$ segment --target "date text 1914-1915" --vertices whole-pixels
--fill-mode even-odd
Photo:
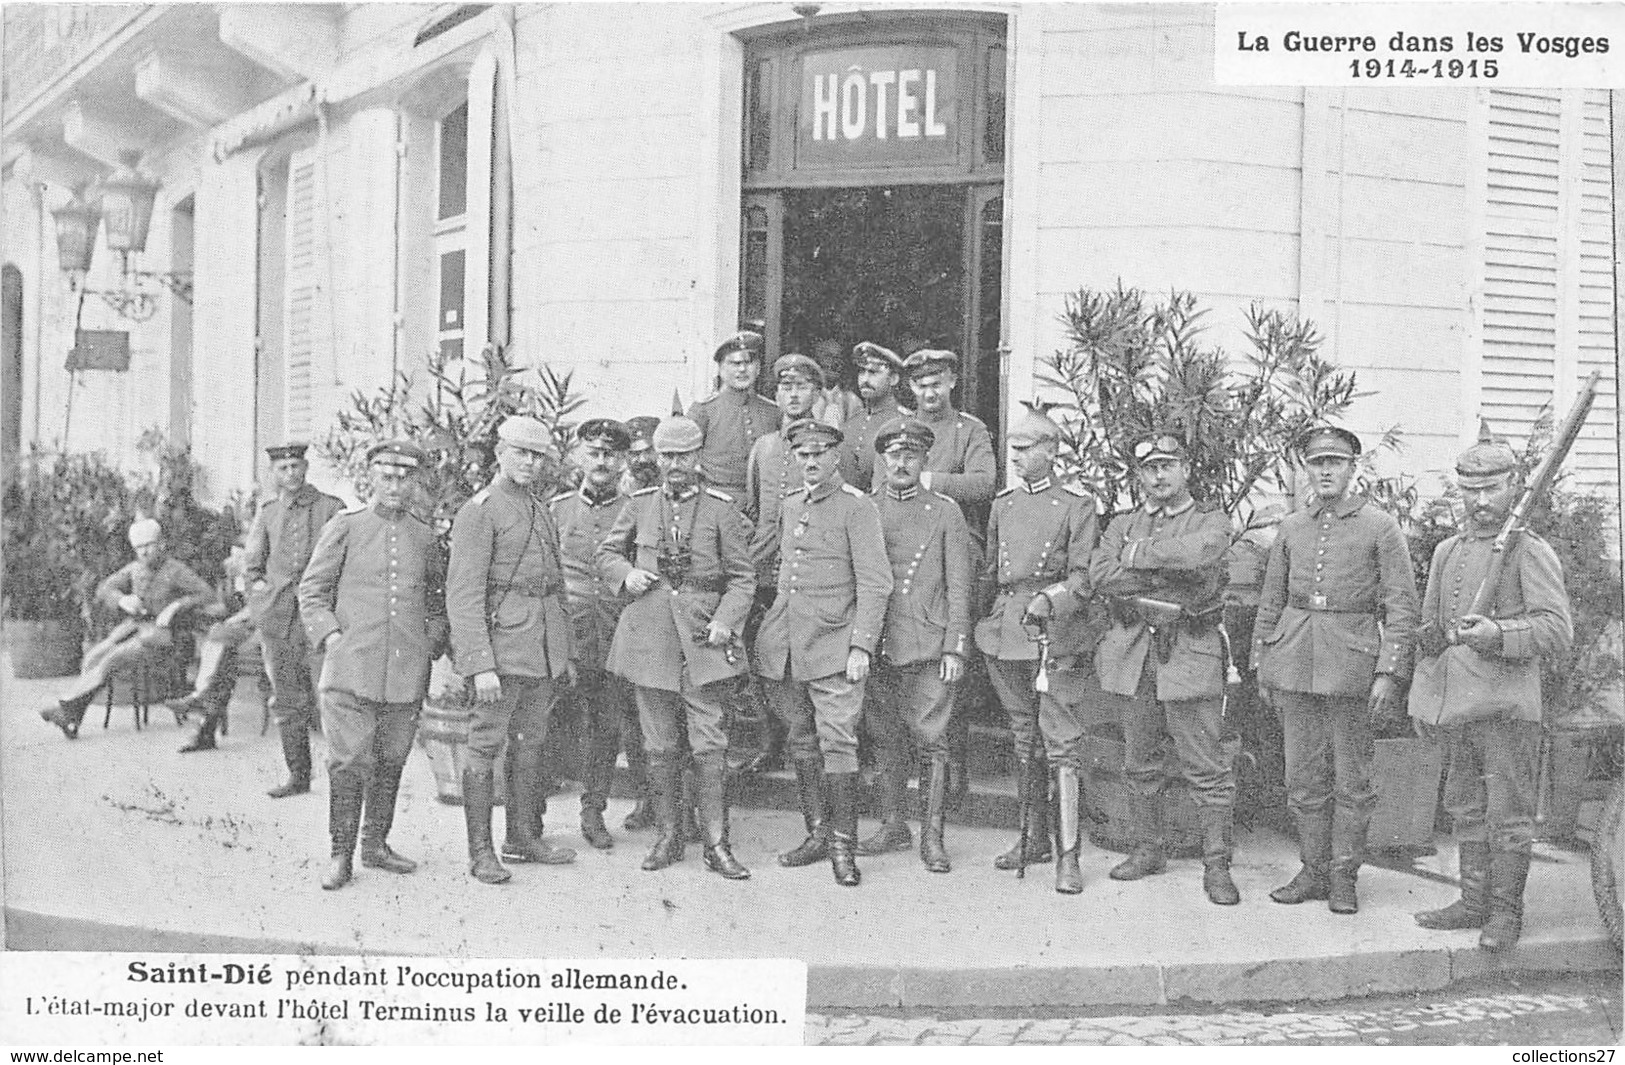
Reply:
[[[1430,63],[1424,61],[1369,58],[1350,60],[1351,78],[1360,79],[1425,78],[1459,80],[1495,79],[1499,73],[1498,61],[1493,58],[1463,60],[1459,58],[1437,59]]]

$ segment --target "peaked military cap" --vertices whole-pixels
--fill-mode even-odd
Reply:
[[[1175,435],[1167,432],[1149,433],[1135,442],[1132,451],[1134,464],[1141,465],[1159,460],[1183,460],[1187,457],[1188,451],[1183,441]]]
[[[605,418],[596,418],[585,421],[577,431],[577,438],[583,443],[598,443],[618,452],[628,450],[631,444],[631,435],[626,426],[616,420]]]
[[[286,443],[279,445],[269,446],[265,449],[272,462],[286,459],[304,459],[309,445],[304,443]]]
[[[393,466],[409,469],[417,469],[427,464],[427,455],[419,446],[409,440],[397,439],[373,444],[366,453],[368,463]]]
[[[1519,466],[1518,457],[1506,440],[1494,434],[1485,420],[1481,419],[1478,441],[1459,455],[1456,464],[1456,471],[1459,477],[1474,478],[1491,477],[1517,470]]]
[[[735,352],[747,352],[760,360],[765,350],[765,338],[759,333],[747,329],[730,337],[721,343],[715,351],[713,357],[714,361],[720,362],[729,354]]]
[[[881,454],[899,450],[914,450],[928,453],[936,437],[928,425],[914,418],[896,418],[886,423],[877,433],[874,440],[874,450]]]
[[[685,416],[674,415],[661,421],[653,433],[652,442],[654,449],[661,453],[685,453],[698,450],[704,442],[704,432],[698,424]]]
[[[878,344],[866,340],[855,345],[851,353],[851,359],[854,365],[862,367],[877,363],[894,372],[901,374],[905,364],[903,359],[895,352]]]
[[[929,373],[937,373],[947,370],[958,372],[961,364],[958,355],[950,351],[939,349],[923,348],[908,356],[903,365],[905,371],[911,379]]]
[[[773,369],[776,380],[782,381],[787,374],[798,374],[821,389],[825,386],[825,378],[822,369],[814,359],[800,353],[788,353],[780,356],[775,362]]]
[[[844,442],[844,434],[841,429],[810,418],[803,418],[792,423],[786,430],[786,437],[791,446],[797,448],[805,444],[823,444],[827,447],[832,447]]]
[[[660,422],[659,418],[652,416],[636,416],[626,421],[625,426],[630,436],[629,451],[640,452],[651,450],[653,435]]]
[[[502,422],[498,429],[498,438],[504,443],[530,451],[546,454],[556,453],[552,437],[546,426],[537,419],[526,416],[511,416]]]
[[[1329,425],[1319,425],[1308,430],[1300,440],[1299,449],[1305,462],[1318,458],[1332,456],[1351,459],[1361,454],[1362,447],[1358,436],[1349,430]]]

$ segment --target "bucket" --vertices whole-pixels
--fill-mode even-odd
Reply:
[[[461,779],[468,762],[467,745],[472,713],[464,693],[455,686],[423,700],[416,740],[428,759],[435,781],[439,801],[449,805],[461,805],[463,801]],[[506,795],[505,757],[500,752],[494,766],[494,793],[496,805],[502,804]]]

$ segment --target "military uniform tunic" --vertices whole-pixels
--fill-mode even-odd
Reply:
[[[1234,802],[1234,784],[1230,772],[1231,759],[1221,738],[1223,695],[1227,672],[1222,640],[1216,626],[1194,630],[1184,619],[1178,622],[1166,662],[1153,650],[1153,635],[1146,620],[1118,608],[1096,651],[1096,668],[1104,691],[1132,697],[1124,712],[1125,774],[1143,797],[1154,799],[1170,779],[1163,748],[1169,738],[1197,806],[1228,807]],[[1144,507],[1113,519],[1091,559],[1091,576],[1096,593],[1109,598],[1141,596],[1202,608],[1219,601],[1227,574],[1225,557],[1230,541],[1230,521],[1223,513],[1188,500],[1167,509]]]
[[[611,586],[621,589],[634,568],[659,574],[662,553],[687,552],[688,568],[676,585],[667,574],[623,610],[609,657],[608,669],[635,685],[645,745],[650,755],[663,756],[678,750],[679,700],[687,707],[688,740],[695,756],[727,750],[721,682],[742,674],[748,667],[740,636],[754,595],[755,580],[748,547],[750,527],[730,496],[712,488],[695,486],[675,498],[661,488],[643,489],[625,506],[597,552],[598,567]],[[719,621],[735,635],[736,643],[722,649],[703,642],[710,622]]]
[[[1435,549],[1423,601],[1415,675],[1409,698],[1409,713],[1442,739],[1448,752],[1444,802],[1454,821],[1459,841],[1488,842],[1495,850],[1524,850],[1532,838],[1537,789],[1542,710],[1541,660],[1566,655],[1572,640],[1572,621],[1561,566],[1551,547],[1533,533],[1523,532],[1503,572],[1502,582],[1486,614],[1500,624],[1502,635],[1499,653],[1482,654],[1463,643],[1446,646],[1435,657],[1425,651],[1448,638],[1468,611],[1488,570],[1495,529],[1478,535],[1471,531],[1447,539]]]
[[[951,410],[934,419],[921,412],[913,416],[932,430],[935,439],[927,455],[924,470],[930,472],[930,490],[943,493],[958,502],[967,514],[977,513],[976,508],[992,499],[995,492],[997,469],[990,435],[984,423],[970,414]]]
[[[557,690],[555,679],[567,675],[571,660],[572,626],[566,609],[558,530],[545,503],[501,473],[492,483],[462,506],[453,523],[447,594],[454,667],[464,677],[495,671],[501,683],[501,696],[495,704],[474,703],[468,748],[473,773],[489,774],[506,738],[515,744],[520,766],[539,760]]]
[[[786,498],[803,485],[802,469],[781,430],[760,438],[753,447],[748,462],[743,510],[755,525],[750,550],[756,569],[758,587],[775,582],[779,555],[779,515]]]
[[[870,491],[874,485],[874,474],[876,459],[874,440],[880,429],[893,420],[910,416],[909,412],[899,405],[892,398],[871,409],[866,403],[848,418],[842,427],[844,436],[843,475],[848,482],[865,491]]]
[[[139,560],[132,561],[100,581],[94,596],[106,608],[119,612],[123,619],[100,641],[85,654],[78,677],[62,696],[62,701],[82,700],[85,704],[114,670],[157,657],[159,653],[173,646],[172,627],[159,627],[150,619],[178,600],[190,600],[192,605],[201,605],[214,598],[214,590],[185,564],[166,557],[153,569]],[[124,615],[118,601],[129,593],[140,599],[146,617],[134,618]]]
[[[313,716],[312,655],[320,651],[309,647],[298,614],[297,587],[323,527],[344,508],[342,501],[306,483],[289,497],[269,499],[260,508],[247,536],[245,558],[248,605],[261,636],[262,656],[272,684],[271,709],[279,726],[308,721]]]
[[[893,579],[881,641],[875,689],[865,707],[872,732],[896,752],[898,765],[905,761],[909,731],[925,753],[947,753],[944,737],[954,691],[940,676],[942,656],[952,654],[963,660],[969,651],[973,583],[968,528],[958,504],[945,495],[916,488],[901,492],[887,488],[875,495]]]
[[[815,489],[792,493],[781,512],[781,557],[777,596],[762,623],[755,649],[757,673],[775,682],[774,707],[790,728],[789,747],[797,760],[816,761],[822,756],[828,773],[857,772],[856,731],[865,684],[845,678],[849,651],[861,648],[873,658],[878,647],[893,581],[878,512],[873,501],[835,474]]]
[[[1417,613],[1417,598],[1407,545],[1395,519],[1354,495],[1333,501],[1320,501],[1283,519],[1271,548],[1260,593],[1251,659],[1262,687],[1274,690],[1283,721],[1288,805],[1296,817],[1318,816],[1332,806],[1334,854],[1345,857],[1359,853],[1377,797],[1371,775],[1375,747],[1368,702],[1376,673],[1401,678],[1409,673],[1409,651]]]
[[[1087,675],[1097,629],[1089,620],[1090,556],[1098,538],[1098,520],[1094,500],[1080,487],[1046,477],[1034,483],[1022,482],[1005,489],[993,501],[987,531],[988,556],[982,578],[996,590],[990,614],[977,623],[976,640],[987,661],[990,680],[1012,723],[1018,757],[1027,759],[1040,739],[1052,761],[1080,768],[1084,717],[1080,688]],[[1052,617],[1048,625],[1050,666],[1049,693],[1035,691],[1041,649],[1020,624],[1027,605],[1038,592],[1052,588]]]
[[[777,406],[752,390],[745,392],[725,388],[720,391],[691,405],[687,416],[701,427],[704,438],[701,453],[701,463],[707,482],[737,500],[746,498],[746,467],[751,450],[759,438],[777,431],[783,417]]]
[[[445,557],[432,528],[414,515],[376,505],[343,512],[325,526],[297,592],[310,646],[320,648],[333,632],[340,636],[325,655],[319,684],[330,774],[352,773],[364,781],[379,764],[397,772],[409,754],[418,711],[428,687],[431,660],[444,645],[447,634],[444,601]]]

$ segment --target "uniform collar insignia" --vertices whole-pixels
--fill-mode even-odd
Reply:
[[[1030,494],[1036,495],[1048,489],[1052,484],[1051,476],[1047,475],[1035,482],[1022,481],[1023,488]]]
[[[666,496],[674,502],[685,502],[698,494],[699,490],[698,485],[692,485],[674,496],[669,490],[665,491]]]
[[[606,489],[601,497],[595,497],[588,489],[588,483],[584,480],[578,491],[582,500],[591,506],[601,506],[613,501],[620,495],[618,487],[613,485]]]
[[[1193,496],[1187,496],[1183,503],[1174,507],[1159,508],[1147,505],[1146,509],[1147,513],[1153,516],[1172,517],[1180,515],[1195,506],[1195,500]]]
[[[887,496],[893,500],[902,501],[906,501],[915,498],[919,493],[919,488],[917,485],[903,490],[894,490],[888,486],[885,490]]]
[[[839,490],[843,483],[842,479],[838,475],[831,478],[815,488],[805,486],[809,502],[818,502]]]

